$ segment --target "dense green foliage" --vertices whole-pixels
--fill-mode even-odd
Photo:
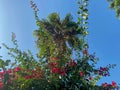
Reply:
[[[117,85],[113,80],[111,84],[104,83],[100,86],[97,85],[97,82],[103,77],[109,76],[110,74],[109,72],[110,68],[114,68],[115,65],[108,65],[104,67],[96,68],[95,65],[97,64],[98,58],[96,58],[95,53],[90,54],[89,51],[89,47],[88,42],[86,37],[88,34],[88,16],[89,16],[87,7],[88,7],[89,0],[82,0],[78,1],[78,3],[79,8],[77,13],[78,15],[78,21],[74,21],[72,15],[68,14],[64,17],[66,18],[61,19],[58,13],[54,13],[47,15],[49,16],[45,19],[40,19],[37,14],[39,9],[37,8],[36,4],[32,1],[30,2],[35,14],[36,25],[38,26],[38,29],[34,31],[34,35],[36,38],[36,44],[39,50],[38,54],[37,55],[37,59],[35,59],[30,50],[26,52],[19,49],[18,46],[15,34],[13,32],[12,35],[12,41],[15,46],[16,47],[10,47],[5,44],[2,45],[8,50],[8,55],[10,55],[11,56],[13,60],[3,60],[1,56],[0,59],[0,67],[2,70],[2,72],[0,72],[0,76],[2,80],[0,83],[0,87],[4,90],[107,90],[111,90],[115,88],[117,88]],[[112,1],[111,5],[112,8],[119,8],[119,3],[117,0],[115,1],[110,0]],[[112,4],[114,4],[115,5],[113,7]],[[116,15],[119,15],[119,11],[118,14]],[[3,84],[2,86],[1,83]]]
[[[120,0],[108,0],[106,1],[110,2],[110,8],[115,10],[116,12],[116,16],[119,17],[120,17]]]

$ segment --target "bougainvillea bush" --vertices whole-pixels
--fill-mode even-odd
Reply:
[[[36,38],[36,46],[38,47],[39,51],[37,54],[37,60],[32,54],[30,50],[26,52],[19,49],[16,38],[16,34],[12,33],[12,41],[14,45],[12,48],[3,43],[2,45],[8,50],[8,55],[10,55],[12,59],[13,60],[3,60],[1,56],[0,61],[0,66],[1,70],[0,75],[0,90],[110,90],[114,89],[118,87],[115,81],[113,81],[109,84],[105,82],[100,86],[99,87],[96,83],[103,77],[109,76],[110,74],[109,72],[110,68],[114,68],[115,65],[108,65],[104,67],[102,67],[96,68],[95,66],[97,63],[98,59],[95,55],[95,53],[91,54],[89,52],[89,47],[88,42],[86,36],[88,33],[87,28],[88,30],[88,10],[87,8],[88,4],[88,0],[85,0],[78,2],[79,7],[78,14],[78,20],[77,22],[73,21],[72,15],[68,13],[62,21],[57,13],[53,13],[49,15],[47,19],[39,19],[37,14],[39,9],[37,8],[36,4],[32,1],[30,1],[32,7],[34,11],[36,23],[39,28],[37,28],[39,29],[34,31],[34,35]],[[75,58],[72,57],[74,56]]]
[[[109,65],[105,67],[101,67],[96,69],[94,65],[96,64],[96,61],[97,59],[94,54],[88,54],[88,51],[83,51],[82,54],[83,54],[82,59],[84,60],[79,59],[75,60],[71,58],[68,59],[66,63],[61,66],[60,67],[60,63],[64,63],[56,56],[52,56],[47,62],[46,60],[42,58],[42,59],[38,57],[39,59],[39,61],[35,60],[29,49],[28,52],[25,52],[18,49],[17,41],[15,39],[14,35],[16,34],[12,33],[12,39],[13,43],[15,46],[14,48],[10,48],[5,44],[2,45],[7,48],[9,52],[7,53],[15,60],[11,62],[10,60],[3,61],[5,60],[0,59],[0,66],[2,70],[0,73],[0,89],[3,90],[94,90],[101,89],[105,90],[116,88],[118,88],[116,83],[113,80],[111,84],[106,83],[106,82],[101,85],[102,86],[97,86],[96,83],[101,77],[110,75],[109,70],[109,69],[114,67],[116,65]],[[87,57],[87,61],[86,59]]]

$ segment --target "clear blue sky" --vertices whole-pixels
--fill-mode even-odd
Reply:
[[[117,66],[116,68],[111,70],[111,76],[109,77],[104,78],[100,80],[100,83],[105,82],[111,83],[113,80],[120,84],[120,78],[119,80],[120,72],[120,39],[119,41],[120,35],[120,20],[118,20],[115,16],[115,12],[109,9],[108,7],[108,3],[104,0],[100,0],[94,1],[95,0],[90,0],[89,13],[90,13],[89,20],[89,33],[88,37],[89,43],[89,49],[91,53],[94,52],[96,52],[96,54],[100,61],[98,62],[98,66],[104,66],[110,64],[117,64]],[[12,32],[16,33],[18,42],[21,49],[27,51],[25,50],[29,49],[35,54],[37,53],[36,50],[34,42],[33,31],[38,28],[37,27],[35,23],[35,21],[32,9],[30,7],[29,0],[1,0],[0,7],[0,44],[4,42],[9,45],[12,46],[11,39],[11,32]],[[63,17],[67,14],[65,13],[71,13],[76,21],[77,19],[77,15],[76,13],[78,8],[76,2],[78,1],[76,0],[35,0],[36,4],[37,3],[40,10],[39,15],[40,18],[46,18],[48,14],[54,12],[58,12],[62,18]],[[4,48],[1,50],[0,51],[0,55],[3,55],[5,59],[6,58],[8,57]]]

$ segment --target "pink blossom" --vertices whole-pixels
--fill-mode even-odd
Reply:
[[[105,83],[103,83],[102,86],[106,87],[111,86],[111,84]]]
[[[83,72],[81,70],[79,73],[80,76],[83,76]]]
[[[93,77],[91,76],[90,75],[89,80],[92,80]]]
[[[1,73],[0,71],[0,76],[3,76],[4,74],[3,70]]]
[[[7,72],[10,74],[11,72],[12,74],[12,70],[9,69]]]
[[[52,68],[52,72],[58,74],[60,71],[60,69],[56,67],[54,68]]]
[[[16,72],[20,71],[21,70],[20,67],[17,67],[13,70]]]
[[[31,77],[27,75],[23,78],[28,79],[32,78]]]
[[[0,83],[0,90],[2,90],[3,84],[4,83]]]
[[[73,60],[69,62],[68,61],[68,66],[73,66],[74,67],[78,64]]]
[[[118,86],[117,85],[115,81],[112,81],[112,86],[114,87]]]

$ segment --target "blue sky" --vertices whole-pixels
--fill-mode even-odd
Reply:
[[[89,4],[89,33],[88,37],[89,43],[89,50],[92,54],[92,52],[96,52],[96,56],[100,58],[99,59],[98,66],[104,66],[110,64],[117,64],[117,66],[116,68],[111,70],[111,76],[109,77],[104,78],[100,80],[100,83],[105,82],[112,83],[110,82],[114,80],[118,83],[120,83],[120,78],[119,80],[120,72],[120,61],[119,63],[120,57],[120,39],[119,41],[120,35],[120,20],[119,20],[115,17],[115,13],[114,11],[109,9],[108,6],[109,6],[107,2],[104,0],[100,0],[94,1],[96,0],[91,0]],[[11,32],[17,33],[16,34],[17,38],[20,49],[25,50],[25,51],[29,49],[35,54],[38,53],[35,51],[37,51],[36,47],[34,43],[33,31],[37,28],[34,17],[32,9],[30,7],[29,0],[1,0],[0,7],[0,45],[4,42],[10,46],[12,46],[11,39]],[[48,14],[54,12],[58,12],[62,18],[63,17],[67,14],[65,13],[71,13],[73,16],[75,21],[76,19],[77,21],[77,14],[76,14],[78,7],[76,3],[78,1],[76,0],[35,0],[40,10],[39,13],[39,17],[42,18],[46,18]],[[0,51],[0,55],[3,55],[5,59],[6,58],[8,57],[4,48],[1,50]]]

